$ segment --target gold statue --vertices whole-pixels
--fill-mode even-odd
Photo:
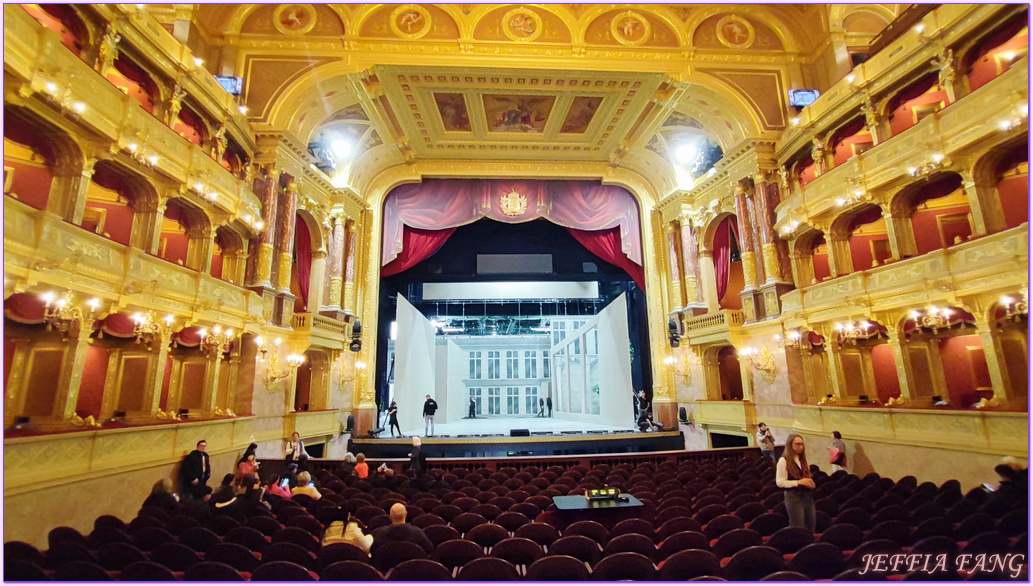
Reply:
[[[784,198],[789,196],[791,192],[789,180],[789,173],[785,165],[778,168],[779,186],[782,193],[782,197]]]
[[[173,127],[182,108],[182,101],[187,95],[177,82],[173,88],[169,103],[167,114],[166,123],[169,127]]]
[[[226,136],[226,129],[224,124],[217,127],[217,129],[214,135],[214,144],[216,151],[216,160],[221,160],[228,146],[228,140]]]
[[[932,60],[932,64],[938,71],[938,83],[942,89],[952,93],[954,81],[956,75],[953,64],[953,49],[947,49],[946,52],[941,52],[937,57]]]
[[[817,173],[819,174],[825,170],[824,157],[825,149],[820,138],[816,136],[812,138],[811,155],[816,167]]]
[[[104,36],[103,36],[99,47],[98,60],[98,70],[103,76],[112,67],[114,62],[118,56],[118,50],[117,46],[121,38],[113,25],[109,25]]]

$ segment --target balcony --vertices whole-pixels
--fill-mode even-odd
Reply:
[[[694,345],[724,340],[729,340],[732,334],[737,332],[743,325],[745,321],[745,316],[742,311],[734,310],[720,310],[720,311],[697,316],[684,320],[686,336],[689,344]]]
[[[83,293],[115,301],[116,306],[140,305],[179,315],[187,314],[193,319],[209,319],[241,330],[248,322],[264,324],[262,300],[257,294],[204,273],[185,268],[130,247],[114,242],[62,220],[52,214],[34,209],[5,196],[4,201],[4,272],[22,277],[30,287],[41,281],[56,286],[73,288]]]
[[[837,199],[843,197],[849,186],[871,192],[904,179],[911,180],[906,171],[910,167],[922,167],[936,149],[949,160],[957,154],[977,148],[990,137],[1001,133],[1000,121],[1014,104],[1002,104],[1003,96],[1026,96],[1028,89],[1028,61],[1024,57],[1011,69],[989,83],[942,110],[921,120],[917,125],[824,173],[803,187],[799,187],[776,208],[777,219],[775,229],[781,231],[793,221],[815,223],[815,219],[822,216],[830,217],[838,212]]]
[[[238,451],[246,447],[253,436],[252,417],[240,417],[231,419],[162,424],[11,438],[4,439],[4,498],[40,489],[44,485],[51,487],[105,475],[122,474],[134,470],[158,466],[171,466],[192,450],[200,437],[207,439],[209,453],[214,456]]]
[[[748,431],[749,427],[755,424],[756,418],[756,407],[750,401],[714,401],[702,400],[697,402],[698,408],[696,419],[697,423],[708,426],[709,431],[720,431],[725,430],[743,432]]]
[[[950,291],[963,294],[997,290],[1017,290],[1028,285],[1028,224],[913,258],[833,279],[789,292],[782,296],[783,310],[787,327],[803,326],[804,317],[812,324],[828,320],[842,319],[870,307],[877,307],[882,311],[910,307],[927,298],[931,291]]]
[[[913,409],[875,408],[855,408],[826,406],[794,405],[793,429],[805,433],[828,437],[834,429],[846,436],[861,437],[882,442],[941,449],[946,448],[970,452],[1025,457],[1028,444],[1028,413],[1016,413],[976,411],[944,411]]]
[[[782,138],[780,153],[785,154],[796,152],[808,146],[812,135],[823,130],[852,113],[857,113],[863,97],[858,88],[865,87],[873,95],[896,84],[936,57],[940,40],[945,46],[955,43],[969,35],[984,30],[986,20],[1000,10],[1000,6],[969,4],[943,4],[920,20],[925,29],[921,35],[913,30],[907,31],[881,51],[853,69],[853,80],[849,81],[844,77],[827,89],[816,101],[801,112],[796,125],[788,128]],[[927,39],[938,39],[934,43]]]
[[[239,218],[260,216],[260,202],[251,190],[210,156],[206,149],[188,142],[152,115],[145,111],[135,99],[123,93],[62,45],[56,34],[41,25],[18,5],[6,5],[4,9],[4,70],[16,80],[5,97],[5,103],[37,110],[59,109],[77,117],[79,124],[98,136],[98,142],[112,152],[128,151],[128,145],[135,142],[137,154],[157,157],[152,166],[167,182],[176,183],[183,190],[202,180],[216,196],[210,204],[220,212]],[[72,106],[82,103],[82,112],[77,112]]]
[[[346,345],[346,323],[323,315],[311,313],[296,313],[293,317],[291,324],[296,333],[309,336],[310,344],[335,349],[344,349]]]
[[[337,416],[338,410],[327,410],[289,413],[283,417],[283,437],[288,439],[295,430],[303,438],[310,438],[331,436],[337,434],[340,428]]]

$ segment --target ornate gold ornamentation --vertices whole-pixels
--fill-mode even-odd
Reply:
[[[733,49],[746,49],[753,45],[755,38],[755,31],[752,25],[745,19],[737,15],[731,14],[720,19],[716,26],[718,40],[727,47]]]
[[[113,24],[107,26],[106,32],[102,38],[100,44],[98,51],[98,70],[103,76],[112,67],[118,56],[118,44],[121,38]]]
[[[316,23],[316,13],[314,7],[308,4],[283,4],[278,7],[274,13],[273,20],[275,28],[280,32],[285,34],[296,35],[304,34],[312,30]]]
[[[509,11],[502,17],[502,29],[505,36],[514,41],[523,42],[530,42],[536,40],[543,32],[543,22],[540,16],[534,11],[528,8],[520,7]]]
[[[757,285],[756,264],[755,253],[751,252],[741,252],[741,259],[745,285],[748,286],[753,286]]]
[[[651,25],[645,17],[638,13],[631,10],[617,14],[612,18],[610,25],[610,30],[613,37],[620,43],[627,46],[638,46],[648,41],[651,35]]]
[[[738,356],[748,361],[754,369],[759,371],[762,377],[768,384],[772,384],[775,379],[776,367],[771,350],[765,346],[759,349],[752,347],[747,347],[742,349],[737,352]]]
[[[268,283],[271,277],[271,273],[273,250],[272,244],[268,243],[259,243],[258,257],[256,269],[256,281],[260,283]]]
[[[389,20],[389,26],[396,35],[402,38],[412,40],[418,39],[426,35],[431,29],[431,15],[424,7],[414,4],[406,4],[398,7],[391,13]]]
[[[781,269],[779,263],[777,247],[774,243],[764,243],[762,246],[762,260],[767,280],[779,280],[781,277]]]
[[[500,206],[503,213],[508,216],[512,217],[521,216],[526,212],[528,204],[526,197],[513,190],[507,195],[501,196],[500,201]]]

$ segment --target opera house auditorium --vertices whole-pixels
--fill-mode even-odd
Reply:
[[[4,33],[4,579],[12,581],[343,581],[1028,580],[1028,150],[1028,4],[4,4]]]

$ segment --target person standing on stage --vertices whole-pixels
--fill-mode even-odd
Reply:
[[[472,418],[471,419],[476,417],[476,403],[473,397],[470,398],[469,411],[469,418]]]
[[[544,398],[539,398],[539,412],[537,416],[538,417],[545,417],[545,408],[546,410],[545,402]]]
[[[394,437],[394,430],[398,428],[398,436],[402,437],[398,420],[398,409],[396,401],[392,401],[389,407],[389,421],[391,436]]]
[[[649,410],[649,403],[644,390],[639,390],[637,394],[637,402],[638,412],[636,418],[636,423],[640,428],[645,424],[647,424],[647,417]]]
[[[438,407],[436,400],[435,402],[428,393],[423,409],[423,415],[425,419],[425,435],[428,437],[433,437],[434,433],[434,419],[436,411]]]
[[[551,395],[546,397],[546,405],[548,409],[548,417],[552,418],[553,414],[553,405]]]

